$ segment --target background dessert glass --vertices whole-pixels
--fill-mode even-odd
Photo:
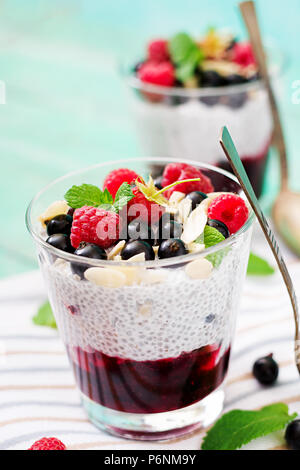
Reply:
[[[229,128],[249,177],[257,195],[261,195],[268,153],[271,142],[273,126],[267,92],[261,81],[238,85],[215,88],[190,89],[161,87],[143,83],[132,75],[129,79],[129,85],[134,92],[133,111],[139,137],[143,149],[147,154],[157,155],[161,154],[166,156],[178,158],[183,154],[195,160],[216,165],[227,170],[231,170],[219,145],[218,140],[220,130],[224,124]]]
[[[214,421],[222,410],[224,395],[222,386],[227,370],[237,311],[247,264],[254,217],[252,213],[244,226],[234,235],[220,244],[201,252],[171,259],[136,263],[85,259],[60,251],[46,243],[41,233],[38,217],[54,200],[62,199],[66,191],[74,184],[88,183],[101,185],[106,175],[121,165],[131,168],[144,176],[175,160],[152,158],[102,164],[68,175],[53,182],[34,198],[27,211],[27,226],[35,241],[40,265],[61,336],[67,351],[81,395],[83,405],[91,421],[101,428],[120,436],[146,440],[163,439],[177,436]],[[70,268],[72,262],[105,269],[115,269],[124,274],[122,283],[112,288],[82,280],[72,274]],[[185,161],[197,167],[211,178],[216,191],[230,191],[240,193],[240,188],[234,177],[222,170],[206,165]],[[190,272],[190,262],[208,258],[214,267],[211,273],[193,276]]]
[[[163,155],[173,158],[179,158],[183,155],[194,160],[211,164],[230,171],[230,167],[218,143],[220,130],[225,124],[234,138],[239,154],[258,197],[262,193],[265,171],[272,139],[273,125],[268,96],[264,84],[261,80],[257,80],[243,84],[221,87],[189,88],[163,87],[141,82],[132,71],[132,61],[128,61],[121,66],[121,72],[132,92],[131,102],[139,138],[143,152],[149,155]],[[270,66],[270,72],[275,85],[278,89],[278,78],[284,66],[286,59],[279,49],[271,44],[266,48]]]

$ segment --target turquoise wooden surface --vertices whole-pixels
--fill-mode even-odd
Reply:
[[[0,105],[1,205],[0,262],[0,276],[11,275],[36,267],[33,245],[24,225],[25,209],[32,196],[49,181],[71,170],[109,159],[118,159],[141,154],[129,113],[127,93],[117,70],[117,64],[120,58],[138,53],[148,37],[159,35],[166,36],[178,30],[186,30],[199,34],[209,25],[231,28],[243,36],[243,27],[234,0],[185,0],[116,0],[8,0],[0,2],[0,79],[6,83],[6,105]],[[280,100],[290,152],[292,185],[300,190],[298,148],[300,105],[292,104],[292,82],[300,78],[300,65],[298,59],[300,4],[298,0],[287,0],[284,11],[281,0],[262,0],[257,2],[264,36],[275,40],[288,55],[288,65],[283,76],[283,91]],[[277,188],[277,165],[274,157],[269,167],[267,201],[269,202]]]

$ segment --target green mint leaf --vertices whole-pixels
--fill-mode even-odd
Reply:
[[[195,241],[195,243],[205,244],[205,248],[208,248],[217,244],[225,240],[225,237],[216,229],[207,225],[206,225],[204,229],[204,231]]]
[[[196,48],[192,49],[187,58],[184,62],[177,67],[176,72],[176,78],[181,81],[185,82],[191,78],[193,77],[196,68],[200,62],[201,58],[202,58],[202,54],[199,48],[195,47]]]
[[[195,44],[192,38],[188,34],[184,33],[179,33],[174,36],[170,39],[168,46],[169,52],[172,60],[175,64],[179,64],[183,62],[187,59],[190,52],[194,48]]]
[[[80,186],[73,186],[65,195],[65,199],[69,205],[73,208],[79,208],[83,206],[90,206],[99,207],[106,210],[111,210],[113,202],[113,197],[106,188],[103,192],[96,186],[89,184],[83,184]]]
[[[287,404],[279,403],[265,407],[258,411],[233,410],[223,415],[208,432],[203,440],[202,447],[203,450],[236,450],[255,439],[265,436],[271,433],[282,429],[297,416],[297,414],[289,415]]]
[[[214,253],[210,254],[206,256],[206,259],[211,262],[214,267],[214,268],[218,268],[221,264],[225,256],[229,253],[230,249],[230,247],[226,247],[219,250]]]
[[[204,230],[204,243],[206,248],[212,247],[221,242],[225,240],[225,237],[216,229],[207,225]],[[215,269],[221,265],[222,261],[231,248],[226,247],[206,256],[206,259],[211,262]]]
[[[194,74],[196,68],[201,62],[204,58],[203,53],[191,37],[185,33],[179,33],[172,38],[169,42],[169,50],[171,57],[173,61],[177,66],[176,71],[176,76],[180,81],[185,82],[192,78]]]
[[[34,316],[32,320],[34,324],[41,326],[45,326],[53,328],[57,328],[55,319],[50,305],[48,301],[39,307],[37,314]]]
[[[225,238],[216,228],[206,225],[204,231],[204,243],[206,248],[212,247],[213,246],[225,240]]]
[[[120,187],[117,192],[115,198],[114,204],[113,204],[112,208],[115,212],[119,212],[134,196],[130,185],[126,182],[124,182]]]
[[[195,68],[193,63],[187,62],[188,63],[184,63],[177,68],[176,71],[176,78],[182,82],[186,82],[188,80],[193,77],[194,72]]]
[[[93,185],[89,184],[83,184],[80,186],[73,186],[69,189],[65,195],[65,199],[70,207],[75,208],[79,208],[86,205],[89,206],[93,206],[98,207],[102,202],[102,196],[104,193],[97,187]]]
[[[258,276],[268,276],[274,274],[275,271],[273,267],[271,267],[267,261],[252,253],[250,253],[250,254],[247,271],[247,275]]]
[[[205,248],[211,247],[225,240],[225,237],[216,229],[207,225],[206,224],[204,231],[195,241],[195,243],[205,244]],[[223,248],[216,252],[206,256],[206,259],[212,263],[215,268],[219,267],[223,259],[229,251],[231,249],[228,247]]]
[[[113,197],[109,192],[107,188],[104,188],[106,189],[102,192],[101,199],[101,204],[113,204]]]
[[[113,197],[112,196],[109,192],[107,188],[106,187],[103,193],[102,191],[101,198],[101,203],[98,207],[107,211],[112,210],[113,201]]]

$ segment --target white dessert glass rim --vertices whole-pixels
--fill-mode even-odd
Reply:
[[[251,208],[249,210],[249,216],[246,222],[237,232],[218,244],[197,253],[192,253],[172,258],[134,262],[130,262],[130,259],[117,261],[113,260],[97,260],[72,254],[61,250],[50,245],[44,240],[39,232],[35,230],[31,220],[31,211],[36,201],[48,190],[53,186],[67,178],[77,175],[85,171],[103,167],[110,165],[122,165],[122,166],[136,162],[140,162],[141,158],[124,159],[111,161],[97,164],[73,171],[57,178],[40,190],[32,199],[27,208],[25,218],[27,229],[36,242],[52,254],[67,261],[79,264],[87,264],[93,267],[108,267],[115,266],[142,267],[155,268],[180,264],[192,261],[204,257],[230,245],[241,235],[249,229],[254,221],[255,215]],[[237,178],[227,171],[208,164],[187,159],[180,159],[165,157],[143,157],[142,160],[149,163],[165,164],[182,162],[222,174],[235,182],[239,184]]]
[[[217,97],[235,94],[257,89],[259,89],[264,86],[264,81],[262,78],[242,84],[230,85],[218,87],[188,88],[161,86],[143,82],[134,75],[132,69],[132,65],[133,61],[130,62],[126,61],[119,61],[119,70],[121,74],[130,87],[137,90],[164,95],[191,98],[213,96]],[[267,40],[265,44],[266,51],[272,51],[276,50],[280,57],[280,63],[276,71],[272,71],[272,64],[271,62],[270,72],[271,78],[276,78],[280,73],[287,61],[287,57],[277,45],[275,45],[273,41]]]

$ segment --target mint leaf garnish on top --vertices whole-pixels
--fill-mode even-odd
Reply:
[[[207,248],[211,247],[225,240],[225,238],[216,228],[206,225],[203,232],[195,241],[195,243],[204,244],[206,249]]]
[[[42,305],[40,306],[37,313],[33,318],[32,320],[34,324],[41,326],[45,326],[53,328],[57,328],[55,319],[50,305],[48,301],[47,301]]]
[[[220,243],[226,239],[216,228],[206,225],[203,234],[202,239],[206,249]],[[207,255],[206,259],[212,263],[215,268],[219,267],[224,257],[228,252],[229,248],[224,248],[214,253]]]
[[[128,183],[123,183],[120,187],[117,193],[114,201],[112,196],[106,188],[103,192],[96,185],[87,184],[83,184],[80,186],[73,186],[65,193],[65,199],[69,205],[71,207],[75,209],[85,206],[89,206],[98,207],[110,211],[117,212],[134,197],[131,187]]]
[[[201,62],[202,56],[201,49],[197,48],[191,51],[187,59],[181,64],[177,67],[176,72],[176,78],[181,81],[184,82],[188,81],[194,74],[194,72],[199,63]]]
[[[101,195],[101,205],[104,204],[112,204],[113,202],[113,198],[111,194],[109,192],[107,188],[105,188]]]
[[[65,195],[65,199],[69,205],[71,207],[75,209],[81,207],[85,205],[98,207],[102,203],[106,203],[107,198],[101,190],[96,186],[89,184],[82,184],[81,186],[77,186],[73,185],[67,192]]]
[[[248,275],[257,276],[268,276],[274,274],[275,271],[273,267],[269,265],[267,261],[252,253],[250,253],[249,261],[248,264],[247,273]]]
[[[203,450],[236,450],[247,444],[253,440],[267,435],[271,433],[282,429],[298,415],[296,413],[289,415],[287,404],[282,403],[278,403],[263,408],[257,411],[233,410],[223,415],[208,432],[203,440],[202,447]]]
[[[120,187],[117,192],[115,198],[115,200],[113,204],[113,209],[115,212],[119,212],[134,196],[130,185],[126,182],[124,182]]]
[[[216,228],[206,225],[204,231],[204,243],[206,248],[208,248],[217,244],[225,240],[225,238]]]
[[[179,33],[173,36],[169,42],[169,50],[172,61],[176,64],[176,77],[180,80],[184,82],[192,77],[197,66],[201,63],[204,58],[204,54],[196,43],[188,34],[184,33]]]

